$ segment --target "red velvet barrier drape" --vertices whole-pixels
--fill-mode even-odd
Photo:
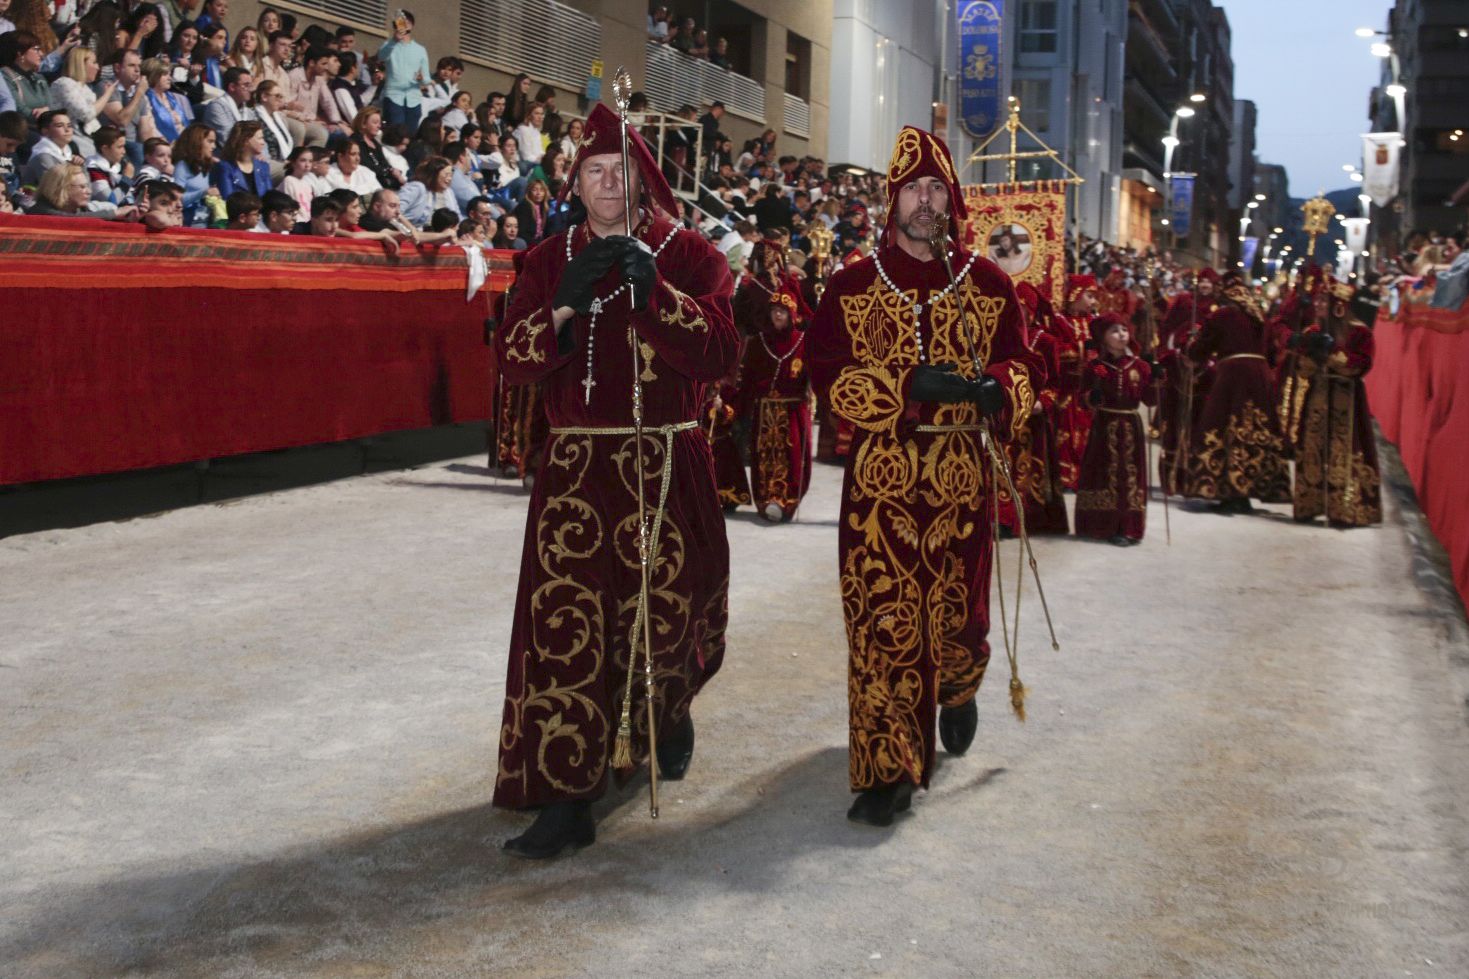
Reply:
[[[378,243],[186,230],[151,233],[139,226],[75,219],[0,217],[0,474],[0,485],[112,472],[490,417],[491,363],[483,332],[490,295],[509,287],[509,254],[492,256],[489,284],[467,302],[468,265],[462,248],[405,249],[396,259],[387,257]]]
[[[1452,560],[1457,590],[1469,606],[1469,481],[1463,476],[1469,465],[1469,311],[1456,313],[1406,304],[1395,318],[1379,317],[1375,328],[1377,360],[1366,378],[1370,404],[1385,437],[1395,443],[1414,484],[1427,520]]]

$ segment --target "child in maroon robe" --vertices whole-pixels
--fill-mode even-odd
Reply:
[[[1151,382],[1151,365],[1129,351],[1130,330],[1127,324],[1113,314],[1103,314],[1091,323],[1091,334],[1100,351],[1087,369],[1093,418],[1078,481],[1075,521],[1077,535],[1107,540],[1120,547],[1140,543],[1144,534],[1148,493],[1147,446],[1138,406],[1156,404],[1156,391]]]
[[[789,522],[809,487],[812,456],[811,384],[804,340],[806,324],[798,297],[784,288],[772,294],[766,306],[765,324],[748,343],[744,369],[751,421],[751,485],[757,512],[770,522]]]

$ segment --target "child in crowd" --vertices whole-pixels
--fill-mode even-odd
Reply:
[[[1115,314],[1102,314],[1090,326],[1092,340],[1098,347],[1098,354],[1085,373],[1093,414],[1090,432],[1078,479],[1075,519],[1077,535],[1110,541],[1116,546],[1139,544],[1144,536],[1148,492],[1147,445],[1138,408],[1140,404],[1154,405],[1157,393],[1151,383],[1151,365],[1131,352],[1129,326]]]

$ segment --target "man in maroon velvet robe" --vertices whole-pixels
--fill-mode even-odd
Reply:
[[[1091,424],[1091,413],[1086,401],[1087,388],[1083,381],[1088,359],[1089,325],[1097,310],[1098,299],[1096,279],[1090,275],[1070,275],[1066,281],[1065,314],[1055,316],[1047,329],[1054,338],[1058,372],[1053,385],[1056,391],[1057,457],[1063,487],[1075,490]]]
[[[582,197],[588,221],[530,250],[495,342],[507,383],[539,383],[551,433],[530,503],[510,649],[494,804],[515,809],[542,807],[531,829],[505,844],[511,854],[542,859],[596,838],[589,804],[604,792],[609,773],[625,778],[649,754],[647,712],[639,661],[637,684],[629,681],[630,663],[642,646],[636,618],[640,580],[637,480],[643,481],[653,550],[650,595],[659,766],[664,779],[681,778],[693,751],[690,700],[721,665],[727,612],[728,546],[712,475],[710,445],[697,420],[704,387],[731,372],[739,344],[730,309],[731,281],[726,260],[698,235],[668,220],[677,205],[640,138],[629,129],[631,163],[626,182],[637,210],[632,238],[625,236],[619,120],[600,104],[592,113],[565,186]],[[634,371],[640,377],[644,425],[641,474],[632,416]],[[613,771],[614,738],[631,718],[631,764]]]
[[[961,287],[956,292],[931,238],[941,216],[953,232],[967,216],[948,150],[936,136],[907,126],[899,135],[888,173],[889,220],[875,255],[849,265],[832,278],[806,339],[815,383],[829,388],[833,411],[855,427],[844,481],[838,542],[841,585],[849,648],[849,774],[857,798],[847,816],[854,821],[885,827],[909,805],[914,785],[928,786],[933,766],[935,719],[947,750],[961,755],[973,740],[977,722],[976,695],[987,665],[994,484],[982,439],[985,428],[1006,441],[1025,431],[1043,374],[1039,358],[1025,346],[1021,313],[1013,284],[994,263],[963,250],[952,237],[941,242]]]
[[[1196,333],[1218,305],[1214,293],[1220,277],[1214,269],[1206,267],[1196,271],[1193,286],[1181,292],[1171,301],[1160,328],[1156,355],[1161,391],[1153,424],[1160,440],[1159,478],[1165,494],[1179,494],[1188,487],[1189,444],[1207,396],[1212,367],[1207,362],[1196,367],[1189,361],[1186,352]]]

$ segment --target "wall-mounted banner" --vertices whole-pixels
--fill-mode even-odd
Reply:
[[[1191,173],[1172,173],[1169,179],[1171,187],[1171,199],[1169,203],[1169,213],[1173,233],[1179,237],[1187,237],[1190,233],[1196,175]]]
[[[959,0],[956,7],[959,48],[959,93],[961,126],[970,137],[981,140],[993,133],[1002,120],[1003,99],[1001,50],[1003,23],[1003,0]]]
[[[1248,277],[1254,265],[1259,245],[1259,238],[1251,236],[1244,239],[1241,250],[1241,259],[1246,276]]]
[[[1402,140],[1401,134],[1396,132],[1363,134],[1363,192],[1370,196],[1374,204],[1380,207],[1388,205],[1399,193],[1400,150],[1398,145]]]
[[[1347,248],[1353,252],[1359,254],[1367,248],[1368,228],[1370,224],[1370,219],[1363,217],[1343,218],[1343,224],[1345,231],[1344,240]]]

